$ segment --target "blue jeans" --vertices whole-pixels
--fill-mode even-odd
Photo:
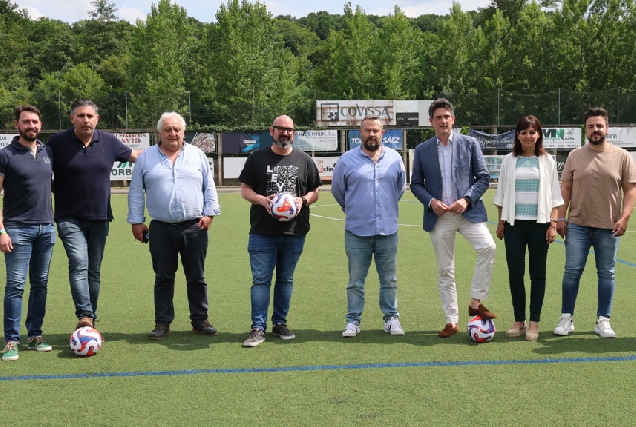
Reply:
[[[598,277],[598,303],[597,316],[610,317],[612,301],[615,285],[615,262],[619,239],[613,236],[611,229],[604,229],[582,226],[576,224],[568,223],[565,239],[566,257],[565,268],[562,285],[562,313],[574,314],[574,310],[581,276],[585,267],[590,248],[594,247],[597,273]]]
[[[29,294],[26,326],[29,337],[41,335],[46,306],[49,267],[56,236],[53,224],[31,225],[8,221],[4,223],[7,233],[11,239],[13,248],[11,252],[5,253],[6,275],[6,283],[4,303],[4,323],[5,341],[20,341],[20,323],[22,312],[22,299],[28,270],[31,288]]]
[[[178,266],[178,259],[180,254],[187,285],[187,294],[190,313],[191,325],[196,326],[208,319],[208,301],[207,286],[204,276],[204,268],[208,245],[208,231],[200,228],[197,220],[192,220],[173,225],[153,220],[149,226],[150,234],[149,249],[151,254],[153,269],[155,273],[154,295],[155,307],[155,322],[169,325],[173,322],[175,315],[173,301],[175,285],[175,277]]]
[[[250,264],[253,277],[251,292],[251,304],[252,328],[257,328],[265,331],[267,327],[267,315],[270,298],[270,290],[274,267],[276,270],[276,277],[274,289],[272,321],[274,325],[280,323],[286,323],[286,318],[289,310],[293,287],[293,275],[298,261],[302,253],[306,236],[249,234],[248,250],[250,257]]]
[[[69,280],[77,318],[89,317],[95,319],[100,288],[100,270],[107,237],[109,232],[109,221],[90,221],[70,219],[63,219],[58,221],[57,227],[60,238],[63,243],[69,262]]]
[[[346,318],[347,322],[359,324],[365,303],[365,282],[371,262],[372,257],[374,257],[380,285],[379,304],[385,323],[392,317],[399,317],[397,310],[397,278],[396,274],[397,262],[398,233],[387,236],[378,235],[372,236],[358,236],[345,230],[345,250],[348,258],[349,280],[347,289],[348,311]]]

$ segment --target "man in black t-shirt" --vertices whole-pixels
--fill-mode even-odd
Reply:
[[[251,292],[252,329],[243,344],[244,347],[254,347],[265,341],[271,282],[274,270],[276,269],[272,320],[273,326],[272,334],[284,340],[294,339],[295,335],[287,328],[286,321],[293,289],[293,277],[296,265],[303,250],[306,235],[310,229],[309,218],[309,205],[319,200],[318,188],[322,183],[317,169],[311,157],[302,151],[293,149],[294,125],[290,117],[283,115],[275,119],[270,131],[274,144],[270,147],[260,149],[253,152],[248,158],[240,175],[242,197],[252,204],[250,212],[250,233],[248,247],[253,278]],[[296,197],[296,202],[301,208],[298,216],[288,222],[279,222],[271,216],[270,204],[273,197],[279,193],[290,193]]]

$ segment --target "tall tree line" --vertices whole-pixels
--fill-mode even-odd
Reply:
[[[108,0],[94,0],[88,18],[72,24],[46,18],[33,20],[11,0],[0,0],[0,126],[12,129],[12,107],[29,102],[42,108],[46,129],[69,126],[66,118],[70,104],[75,98],[91,98],[99,104],[104,128],[151,128],[162,110],[181,111],[192,126],[219,130],[263,128],[282,112],[293,116],[299,126],[312,126],[315,120],[315,99],[430,99],[444,94],[458,106],[458,122],[463,125],[511,125],[520,114],[535,113],[546,123],[578,123],[583,110],[591,105],[602,105],[610,110],[613,121],[636,121],[636,6],[633,0],[573,0],[555,1],[493,0],[488,7],[475,11],[463,11],[457,2],[446,15],[425,15],[409,19],[397,6],[389,16],[368,15],[360,6],[344,3],[342,14],[312,13],[304,17],[273,16],[262,3],[239,0],[229,0],[218,9],[215,23],[202,23],[168,0],[158,0],[145,19],[132,24],[116,18],[117,7]]]

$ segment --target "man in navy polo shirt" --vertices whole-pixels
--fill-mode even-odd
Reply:
[[[5,252],[6,274],[6,282],[4,302],[4,319],[5,345],[2,355],[2,361],[11,361],[19,359],[18,346],[20,338],[20,324],[23,304],[22,299],[28,271],[31,286],[28,302],[28,311],[25,324],[28,332],[27,348],[41,352],[51,351],[52,347],[42,339],[42,326],[45,313],[49,266],[56,237],[51,202],[51,186],[52,170],[50,149],[42,144],[37,138],[41,129],[40,112],[35,106],[23,106],[15,109],[15,125],[19,133],[6,148],[0,150],[0,187],[5,191],[2,213],[0,217],[0,251]]]
[[[134,162],[138,154],[126,146],[113,135],[95,129],[99,120],[98,108],[91,100],[77,100],[72,104],[70,118],[73,126],[69,129],[52,136],[47,145],[53,151],[53,157],[55,216],[59,235],[65,248],[69,261],[69,276],[71,291],[79,321],[76,328],[94,325],[100,288],[100,269],[110,222],[113,218],[110,202],[110,175],[114,161]]]

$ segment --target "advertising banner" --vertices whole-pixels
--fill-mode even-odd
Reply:
[[[298,149],[305,151],[338,151],[338,130],[308,130],[306,131],[295,131],[293,146]]]
[[[401,151],[403,146],[402,129],[391,129],[384,132],[382,140],[383,145],[396,150]],[[361,145],[360,132],[359,130],[352,130],[348,132],[349,149],[355,148]]]
[[[135,134],[131,133],[113,133],[120,141],[133,150],[143,150],[150,146],[150,133],[139,133]],[[124,162],[115,162],[112,168],[110,177],[111,181],[116,180],[123,180],[130,181],[132,178],[132,172],[134,167],[134,163]]]
[[[614,128],[610,126],[606,139],[606,140],[614,145],[624,148],[631,148],[636,147],[636,128],[629,127],[629,128],[624,127],[622,128]]]
[[[260,133],[228,132],[222,133],[222,139],[223,153],[248,153],[257,149],[271,146],[273,142],[268,130]]]
[[[581,128],[543,128],[543,145],[545,149],[572,149],[580,147],[582,142],[581,135]]]
[[[312,159],[316,165],[320,175],[321,179],[326,180],[324,179],[331,180],[333,176],[333,173],[336,163],[340,157],[312,157]]]
[[[14,137],[19,136],[19,134],[0,134],[0,149],[4,148],[10,144]]]
[[[479,142],[482,150],[511,150],[514,145],[514,141],[515,131],[510,131],[500,134],[490,134],[474,129],[469,129],[469,136],[476,138]]]
[[[545,149],[571,149],[581,147],[581,128],[543,128],[543,145]],[[514,143],[515,131],[513,130],[500,134],[490,134],[474,129],[469,129],[469,135],[476,138],[479,142],[482,150],[512,150]],[[617,131],[617,135],[621,135]]]
[[[186,132],[184,138],[186,143],[190,143],[194,146],[199,148],[206,154],[216,154],[216,137],[214,133],[204,133]]]
[[[385,126],[417,126],[421,127],[430,126],[428,119],[428,109],[433,101],[429,100],[316,100],[316,126],[335,127],[359,127],[362,119],[368,116],[378,116]]]

